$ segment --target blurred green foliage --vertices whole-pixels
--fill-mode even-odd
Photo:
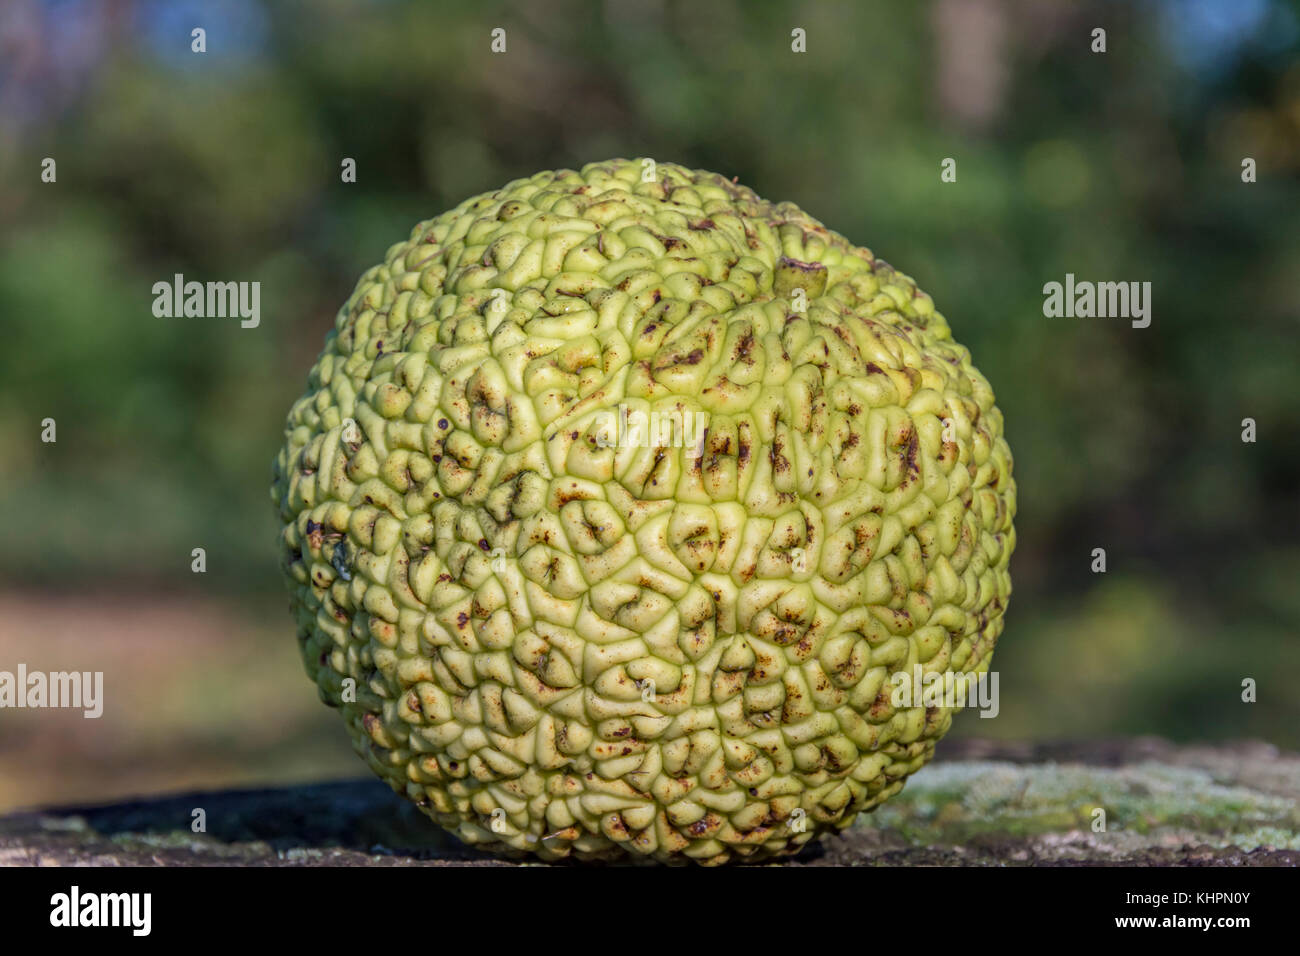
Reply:
[[[918,279],[998,390],[1021,490],[1014,599],[995,665],[1002,673],[1002,719],[959,721],[960,732],[1052,736],[1154,731],[1181,739],[1251,735],[1300,746],[1299,682],[1297,318],[1300,308],[1300,85],[1294,4],[1224,2],[1188,34],[1189,4],[983,1],[966,3],[584,2],[467,3],[15,3],[28,16],[7,21],[14,57],[0,69],[0,574],[9,585],[140,592],[192,583],[190,549],[207,548],[206,586],[239,601],[279,589],[268,475],[285,414],[353,281],[416,222],[515,177],[612,156],[648,156],[732,174],[768,198],[790,200]],[[1121,320],[1044,318],[1042,286],[1071,272],[1082,279],[1151,281],[1153,325],[1137,331]],[[180,272],[189,279],[261,282],[262,323],[154,317],[151,286]],[[191,26],[207,27],[208,53],[189,53]],[[1260,681],[1259,704],[1239,702],[1244,677]],[[1108,29],[1108,53],[1089,52],[1093,27]],[[790,53],[791,28],[807,30],[808,54]],[[339,182],[342,158],[357,159],[359,182]],[[57,159],[58,184],[39,182],[39,163]],[[1089,572],[1094,547],[1108,550],[1108,573]],[[57,444],[38,440],[44,417],[58,421]],[[1244,156],[1258,160],[1259,182],[1240,181]],[[507,52],[488,51],[494,27],[506,29]],[[957,160],[957,182],[940,182],[943,158]],[[1245,417],[1258,421],[1258,443],[1241,442]]]

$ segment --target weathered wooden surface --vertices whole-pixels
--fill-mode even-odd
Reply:
[[[1300,758],[1255,741],[1211,746],[1175,746],[1157,738],[1050,744],[950,741],[940,747],[940,758],[909,781],[903,793],[847,831],[810,846],[797,858],[777,865],[1067,865],[1119,863],[1157,865],[1297,865],[1300,861]],[[377,780],[358,780],[270,790],[221,791],[154,798],[94,808],[57,808],[0,816],[0,865],[515,865],[467,849],[443,833]],[[190,832],[193,809],[206,810],[207,833]],[[1093,831],[1094,809],[1106,810],[1106,832]]]

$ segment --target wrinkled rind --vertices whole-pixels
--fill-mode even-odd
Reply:
[[[888,677],[899,670],[983,674],[1004,622],[1016,510],[1011,458],[991,388],[914,281],[787,203],[770,203],[719,175],[659,163],[655,182],[641,183],[642,162],[610,161],[522,178],[419,225],[359,280],[289,416],[271,491],[282,521],[281,552],[305,666],[326,703],[341,709],[356,749],[377,774],[466,842],[502,853],[715,863],[787,853],[883,802],[929,759],[953,717],[949,707],[893,708]],[[606,447],[618,407],[634,412],[707,415],[698,457],[679,447]]]

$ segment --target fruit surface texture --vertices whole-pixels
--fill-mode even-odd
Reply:
[[[641,160],[614,160],[522,178],[420,224],[360,278],[288,418],[271,490],[281,523],[280,549],[305,668],[373,771],[467,844],[511,855],[713,863],[784,855],[885,801],[928,761],[962,701],[926,698],[916,675],[976,678],[987,671],[1009,599],[1015,501],[1012,461],[991,389],[928,296],[908,277],[788,203],[771,203],[721,175]]]

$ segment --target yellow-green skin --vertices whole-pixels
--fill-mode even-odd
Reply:
[[[957,707],[893,704],[894,673],[985,673],[1008,604],[1015,504],[1012,461],[991,387],[914,281],[787,203],[770,203],[722,176],[666,164],[617,160],[520,179],[420,225],[360,279],[289,417],[271,492],[284,525],[280,547],[304,661],[325,702],[340,708],[357,750],[375,772],[462,840],[501,853],[715,863],[787,853],[888,799],[931,755]],[[665,412],[654,435],[616,427],[622,409],[630,424],[640,412]]]

